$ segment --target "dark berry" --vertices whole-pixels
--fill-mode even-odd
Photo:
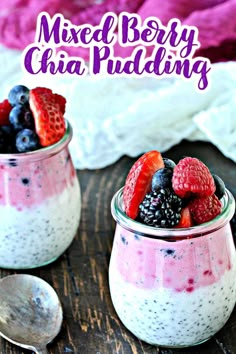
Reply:
[[[16,152],[15,143],[15,135],[13,131],[11,126],[4,126],[0,127],[0,152],[3,153],[12,153]]]
[[[4,133],[0,127],[0,153],[3,153],[4,152],[5,144],[5,137]]]
[[[169,188],[163,189],[157,192],[152,192],[146,195],[143,201],[139,207],[140,212],[139,213],[139,219],[145,224],[156,227],[166,228],[173,227],[179,223],[181,215],[180,216],[181,211],[182,203],[181,199],[173,192]]]
[[[235,212],[233,217],[230,222],[231,227],[234,240],[236,246],[236,212]]]
[[[39,148],[39,141],[38,137],[35,132],[29,129],[23,129],[22,131],[18,132],[18,133],[16,137],[16,147],[18,152],[27,152],[35,150]]]
[[[18,104],[24,105],[28,105],[29,99],[29,90],[26,86],[22,85],[15,85],[10,91],[8,95],[8,100],[11,105],[14,106]]]
[[[152,180],[151,187],[153,191],[157,191],[163,188],[171,188],[172,183],[173,169],[165,167],[156,171],[152,178]]]
[[[217,175],[214,174],[212,175],[214,180],[216,189],[215,193],[219,200],[220,199],[223,197],[223,196],[225,192],[225,185],[222,179]]]
[[[17,164],[17,160],[16,159],[12,159],[12,158],[8,160],[9,166],[14,167],[15,167],[19,164]]]
[[[9,120],[15,131],[19,131],[25,128],[32,129],[33,131],[34,127],[34,120],[32,114],[29,109],[19,104],[15,106],[14,106],[11,111],[9,116]]]
[[[29,185],[30,181],[29,178],[25,178],[27,177],[21,179],[23,184],[25,185]]]
[[[166,158],[163,158],[164,163],[165,167],[172,168],[173,169],[176,165],[174,161],[170,159]]]

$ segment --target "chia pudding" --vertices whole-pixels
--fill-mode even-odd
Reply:
[[[21,154],[0,154],[0,212],[1,216],[0,245],[0,267],[7,268],[31,268],[51,262],[60,256],[71,243],[75,235],[79,224],[81,204],[79,182],[68,149],[68,144],[72,136],[72,130],[68,122],[66,134],[59,142],[53,145],[39,150]]]
[[[81,200],[79,182],[71,158],[68,146],[72,136],[72,126],[65,120],[66,102],[65,97],[45,87],[37,87],[30,89],[23,85],[15,85],[10,90],[7,98],[0,102],[0,213],[1,217],[0,238],[0,267],[16,269],[31,268],[41,266],[53,261],[61,255],[71,243],[76,233],[80,221]]]
[[[112,300],[115,309],[122,322],[132,333],[145,342],[162,346],[175,347],[188,346],[200,343],[208,339],[224,326],[234,308],[236,296],[236,287],[235,283],[236,271],[236,255],[229,225],[225,226],[223,230],[216,231],[208,235],[190,240],[186,239],[176,242],[171,242],[139,236],[117,225],[109,269],[109,281]]]
[[[189,159],[191,168],[182,160],[174,173],[160,168],[162,172],[155,173],[156,166],[164,163],[159,156],[155,163],[147,164],[147,156],[143,156],[131,169],[126,181],[127,185],[114,195],[111,205],[112,214],[117,223],[109,267],[109,282],[111,298],[118,316],[125,326],[138,338],[150,344],[166,347],[180,348],[199,344],[209,339],[225,325],[233,310],[236,299],[236,253],[230,223],[235,210],[235,202],[231,192],[214,182],[210,173],[200,161]],[[143,192],[150,168],[156,177],[149,179],[149,187]],[[188,193],[191,189],[198,194]],[[159,191],[156,186],[157,181],[160,185]],[[149,156],[153,160],[153,151]],[[202,180],[202,187],[197,181]],[[178,170],[181,174],[178,181]],[[204,196],[198,195],[204,192]]]

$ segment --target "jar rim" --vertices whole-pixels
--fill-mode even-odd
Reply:
[[[222,212],[216,217],[212,220],[208,222],[198,225],[186,228],[159,228],[143,224],[139,222],[128,217],[124,211],[123,202],[123,192],[124,186],[114,194],[111,203],[111,212],[113,217],[118,224],[128,230],[144,237],[157,238],[186,238],[191,234],[191,237],[195,237],[202,236],[209,233],[217,230],[221,228],[230,221],[234,214],[235,208],[235,201],[233,196],[231,192],[226,188],[225,195],[221,198],[222,206]]]
[[[9,162],[22,162],[26,160],[34,161],[41,160],[54,155],[61,151],[64,147],[68,145],[72,138],[73,132],[73,130],[71,125],[65,118],[66,130],[64,136],[57,142],[49,146],[43,147],[39,149],[33,151],[22,153],[0,153],[0,162],[5,163],[6,161]]]

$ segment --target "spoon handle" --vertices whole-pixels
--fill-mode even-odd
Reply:
[[[38,354],[48,354],[49,353],[47,349],[45,347],[43,348],[35,348],[35,353]]]

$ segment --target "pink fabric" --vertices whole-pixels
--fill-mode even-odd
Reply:
[[[42,11],[46,11],[51,15],[57,13],[61,13],[75,25],[80,25],[84,23],[91,23],[93,26],[99,23],[103,14],[109,10],[118,14],[122,11],[133,12],[140,14],[143,20],[149,16],[156,16],[165,24],[173,17],[179,18],[183,23],[191,25],[197,26],[199,30],[199,39],[201,47],[197,54],[209,57],[212,62],[226,60],[236,60],[236,23],[235,19],[236,9],[236,0],[164,0],[106,0],[95,3],[95,0],[72,0],[68,1],[56,0],[2,0],[0,3],[0,42],[9,48],[24,49],[29,43],[33,42],[35,33],[37,15]],[[81,56],[88,60],[88,51],[82,48],[77,48],[67,47],[66,51],[73,55]],[[123,56],[127,54],[125,49],[116,46],[116,53]]]

